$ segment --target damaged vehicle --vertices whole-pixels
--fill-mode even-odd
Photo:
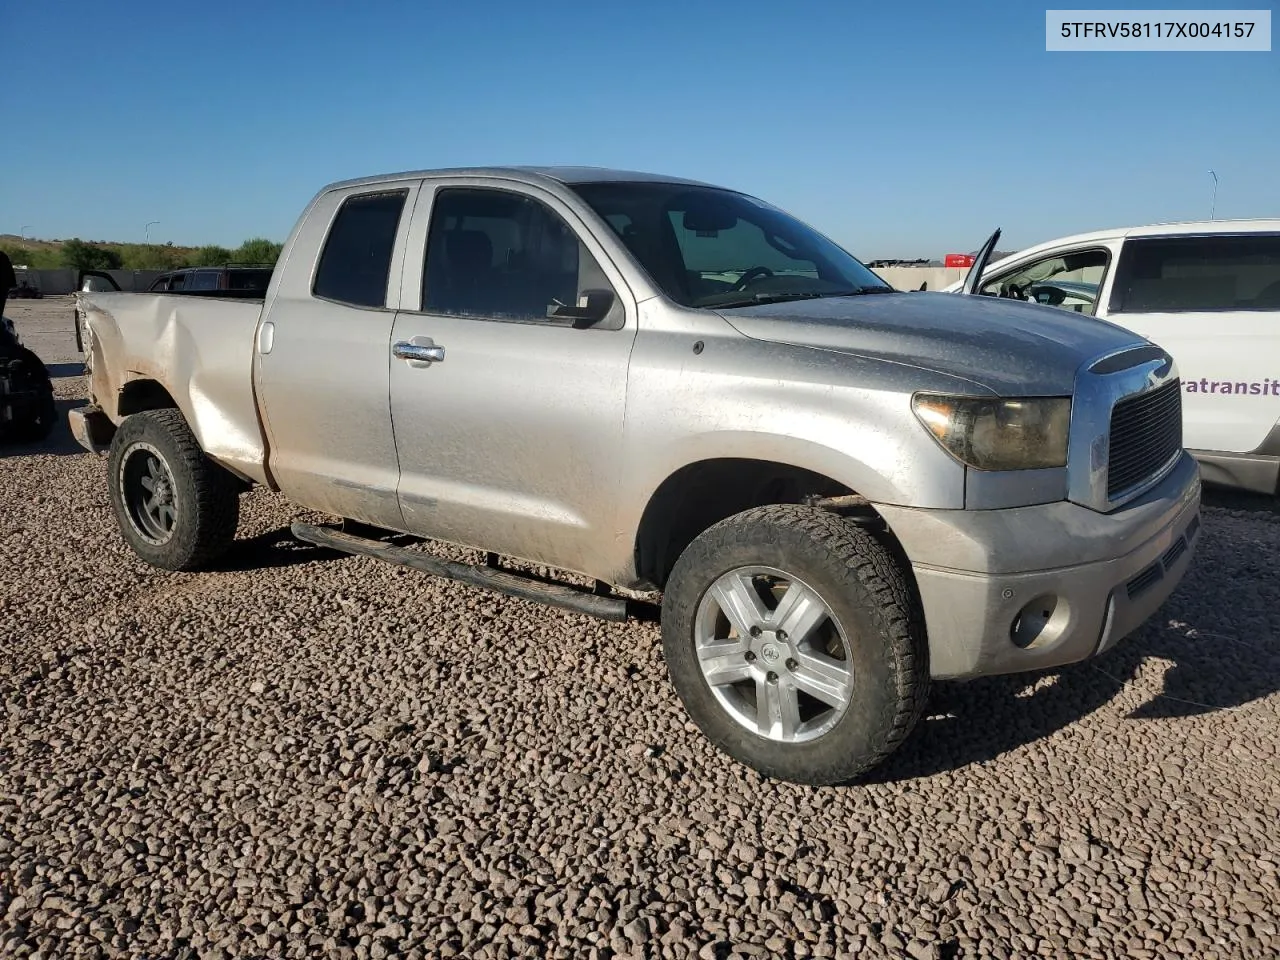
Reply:
[[[898,292],[835,243],[776,207],[741,192],[675,178],[589,168],[503,168],[404,172],[323,187],[298,218],[262,300],[81,292],[92,405],[70,412],[73,432],[86,448],[105,453],[110,500],[124,539],[145,562],[174,571],[208,566],[233,542],[240,492],[257,483],[334,518],[332,525],[293,524],[297,538],[602,618],[660,615],[666,669],[690,715],[717,747],[766,775],[810,784],[845,781],[877,765],[904,740],[923,711],[932,678],[966,678],[1063,666],[1105,652],[1147,620],[1177,586],[1191,562],[1200,527],[1198,465],[1182,450],[1179,377],[1171,357],[1150,341],[1099,320],[998,299]],[[412,537],[477,547],[488,559],[467,565],[415,548]],[[564,572],[548,578],[519,572],[527,564]]]

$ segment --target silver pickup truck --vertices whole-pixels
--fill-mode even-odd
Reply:
[[[588,168],[481,168],[406,173],[331,184],[314,196],[285,245],[264,300],[121,293],[79,293],[92,405],[71,412],[73,432],[88,449],[108,452],[109,495],[124,538],[142,559],[178,571],[210,563],[235,536],[240,491],[259,483],[335,518],[333,525],[293,525],[297,537],[608,619],[647,613],[636,594],[659,595],[665,663],[689,714],[720,749],[767,775],[811,784],[847,780],[881,761],[906,737],[924,708],[931,678],[964,678],[1061,666],[1105,651],[1152,615],[1187,571],[1199,529],[1199,469],[1182,448],[1179,382],[1173,361],[1160,347],[1110,324],[1027,303],[894,290],[836,244],[777,208],[740,192],[673,178]],[[403,544],[405,534],[478,548],[487,559],[464,565]],[[522,572],[532,566],[565,571],[549,578]]]

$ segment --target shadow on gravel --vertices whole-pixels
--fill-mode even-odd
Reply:
[[[1148,719],[1186,717],[1235,709],[1280,691],[1280,647],[1267,633],[1240,637],[1200,630],[1190,625],[1178,624],[1155,632],[1156,637],[1136,651],[1116,651],[1126,657],[1144,656],[1172,662],[1160,681],[1160,695],[1153,697],[1129,714],[1131,719]]]
[[[0,445],[0,458],[7,457],[42,455],[65,455],[86,454],[85,450],[76,442],[71,433],[67,418],[68,411],[86,404],[85,399],[56,399],[57,421],[48,437],[39,443],[14,444],[10,443]]]
[[[1125,722],[1191,717],[1236,710],[1280,692],[1280,580],[1276,575],[1276,560],[1280,555],[1280,499],[1218,490],[1205,490],[1205,530],[1192,568],[1179,588],[1147,624],[1099,658],[1052,671],[979,679],[967,683],[937,682],[924,719],[902,747],[859,783],[889,782],[927,776],[987,761],[1072,725],[1108,703],[1127,686],[1142,698],[1139,706],[1125,714]]]
[[[80,376],[84,374],[84,366],[83,362],[66,362],[60,363],[46,364],[46,368],[51,378],[55,379],[69,377]]]
[[[1255,512],[1280,516],[1280,496],[1251,493],[1210,486],[1204,486],[1202,494],[1203,507],[1220,509],[1233,512]]]
[[[287,526],[252,537],[235,540],[221,560],[209,569],[214,572],[241,572],[259,569],[280,568],[337,559],[348,555],[341,552],[319,547],[296,540]]]
[[[924,777],[995,759],[1006,752],[1046,737],[1074,723],[1108,703],[1120,691],[1120,684],[1083,664],[1062,670],[983,678],[967,682],[936,682],[925,715],[907,741],[888,760],[852,785],[890,782]],[[1107,672],[1121,681],[1130,681],[1140,658],[1136,658],[1126,667],[1113,667]]]

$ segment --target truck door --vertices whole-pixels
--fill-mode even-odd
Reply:
[[[1276,363],[1280,338],[1280,234],[1243,233],[1233,235],[1128,237],[1124,243],[1105,308],[1098,315],[1145,336],[1168,351],[1176,360],[1183,385],[1184,445],[1193,450],[1235,453],[1265,452],[1274,455],[1280,450],[1259,451],[1280,420],[1280,367]]]
[[[424,185],[406,261],[402,302],[391,340],[391,409],[401,470],[399,501],[408,531],[579,571],[597,570],[602,561],[598,543],[612,538],[621,456],[628,363],[635,334],[635,306],[621,277],[574,213],[557,197],[536,188],[474,179],[430,181]]]
[[[335,514],[394,529],[402,526],[396,491],[399,474],[388,399],[389,345],[399,296],[401,264],[419,180],[338,189],[322,195],[303,220],[280,265],[278,288],[267,302],[255,345],[255,383],[269,445],[269,470],[284,493],[301,504]]]

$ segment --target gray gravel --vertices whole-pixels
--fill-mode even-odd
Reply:
[[[1274,957],[1280,950],[1279,585],[1280,513],[1271,501],[1213,497],[1195,570],[1154,622],[1092,666],[939,688],[929,717],[888,765],[862,786],[816,789],[767,782],[714,751],[688,722],[666,679],[655,626],[606,624],[292,543],[286,527],[300,512],[268,492],[246,496],[238,545],[219,572],[177,576],[146,567],[125,550],[107,509],[102,462],[77,451],[63,432],[40,450],[0,453],[0,955],[8,957],[750,957]],[[29,329],[67,314],[67,302],[12,303],[7,313]],[[57,385],[68,404],[82,394],[76,377]]]

